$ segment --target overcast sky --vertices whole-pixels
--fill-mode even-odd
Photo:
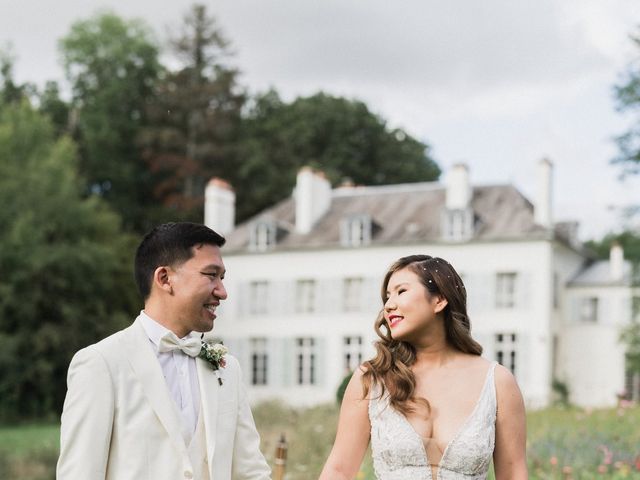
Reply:
[[[243,73],[240,82],[254,92],[273,86],[287,100],[321,91],[363,100],[393,127],[400,127],[432,147],[432,155],[444,170],[459,161],[468,164],[472,181],[481,184],[512,182],[532,200],[535,196],[535,167],[543,156],[554,162],[554,215],[557,220],[579,220],[581,238],[591,238],[625,226],[618,212],[626,205],[640,204],[640,177],[618,180],[620,169],[609,162],[618,153],[612,138],[628,129],[631,118],[616,112],[612,89],[627,65],[640,58],[628,35],[640,31],[640,11],[637,0],[399,0],[219,0],[206,2],[237,52],[234,62]],[[11,42],[18,59],[15,69],[18,80],[42,83],[48,79],[63,79],[56,44],[75,20],[88,17],[100,9],[109,9],[125,17],[143,18],[163,41],[168,27],[177,25],[192,1],[113,0],[0,0],[0,43]]]

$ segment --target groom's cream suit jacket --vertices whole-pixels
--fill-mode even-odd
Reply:
[[[223,382],[221,386],[210,365],[200,358],[196,359],[201,402],[199,423],[193,440],[187,445],[182,435],[178,409],[171,397],[154,351],[140,320],[136,320],[131,326],[77,353],[70,364],[68,376],[68,390],[62,415],[61,450],[57,468],[57,480],[226,480],[237,479],[266,480],[270,478],[270,470],[259,449],[259,438],[240,378],[240,370],[236,360],[228,354],[226,367],[220,371]]]

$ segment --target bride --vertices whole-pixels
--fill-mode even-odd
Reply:
[[[357,474],[370,440],[375,471],[378,480],[414,480],[485,479],[492,459],[497,480],[520,480],[528,478],[525,449],[526,439],[525,412],[522,396],[513,375],[504,367],[481,357],[482,347],[470,336],[470,324],[466,309],[466,293],[462,280],[451,265],[442,259],[421,254],[400,258],[385,275],[382,290],[383,308],[375,324],[375,329],[380,338],[376,343],[377,356],[362,365],[354,374],[344,395],[335,442],[319,480],[350,480]]]

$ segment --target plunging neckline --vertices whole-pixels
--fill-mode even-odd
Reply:
[[[450,447],[464,431],[469,423],[474,417],[479,407],[481,402],[485,395],[485,391],[489,382],[491,372],[495,367],[495,362],[490,364],[485,377],[484,383],[479,396],[471,412],[465,419],[451,439],[446,445],[439,462],[436,466],[437,468],[435,480],[439,480],[441,468],[446,457]],[[420,436],[413,426],[406,417],[406,416],[392,408],[393,412],[401,418],[410,431],[420,443],[425,461],[428,468],[429,477],[433,480],[432,468],[422,436]]]

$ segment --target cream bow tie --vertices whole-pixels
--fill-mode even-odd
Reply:
[[[158,346],[158,350],[160,353],[169,352],[178,349],[192,357],[197,357],[201,350],[201,340],[195,336],[191,336],[185,339],[179,339],[173,332],[169,332],[162,336]]]

